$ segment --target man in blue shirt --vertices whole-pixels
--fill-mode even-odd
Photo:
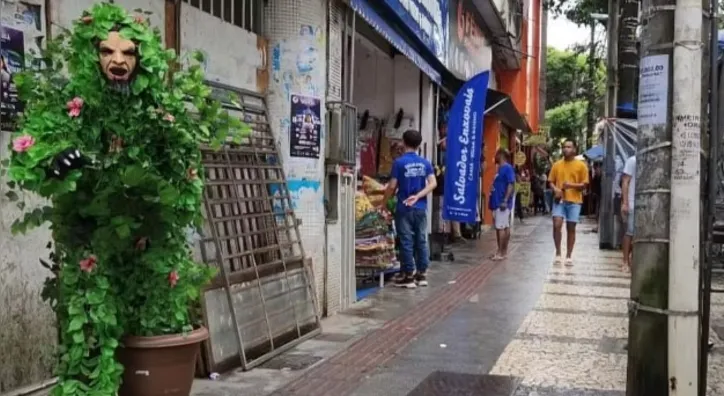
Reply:
[[[497,172],[492,185],[489,201],[489,209],[493,212],[494,225],[496,230],[497,244],[497,251],[492,257],[493,260],[504,260],[507,256],[507,252],[510,235],[510,216],[516,178],[513,166],[509,164],[510,158],[510,154],[504,148],[500,148],[496,153],[495,161],[498,167]]]
[[[430,162],[417,154],[418,149],[422,142],[421,133],[415,130],[407,130],[403,135],[403,140],[405,152],[395,160],[392,166],[391,175],[383,202],[387,201],[396,191],[397,197],[397,204],[395,214],[395,223],[400,245],[401,275],[396,282],[396,286],[406,288],[414,288],[428,285],[426,273],[429,263],[429,251],[427,237],[427,196],[436,188],[437,184],[433,168]]]

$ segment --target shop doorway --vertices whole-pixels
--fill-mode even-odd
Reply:
[[[401,53],[361,17],[353,16],[348,39],[347,63],[345,69],[346,90],[351,104],[357,109],[358,123],[357,157],[355,165],[356,187],[354,203],[355,212],[354,221],[354,272],[356,280],[357,299],[362,299],[382,287],[399,270],[393,217],[396,205],[395,199],[381,203],[394,160],[403,153],[402,134],[409,129],[420,130],[424,138],[419,154],[433,162],[436,136],[435,119],[436,109],[432,82],[418,67]],[[432,207],[432,197],[430,203],[428,207]]]

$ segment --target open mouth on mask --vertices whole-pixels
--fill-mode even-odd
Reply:
[[[110,66],[109,71],[114,78],[114,79],[118,80],[122,80],[127,78],[128,74],[128,70],[126,68],[117,66]]]

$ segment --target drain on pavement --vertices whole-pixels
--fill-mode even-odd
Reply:
[[[511,396],[520,382],[519,378],[507,376],[487,375],[479,375],[439,371],[435,371],[427,377],[414,389],[406,396],[449,396],[453,395],[458,396]]]
[[[296,354],[285,354],[280,356],[276,357],[261,365],[260,368],[279,370],[285,369],[295,371],[304,369],[312,365],[322,359],[322,357],[310,355]]]

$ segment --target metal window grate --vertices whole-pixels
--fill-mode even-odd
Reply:
[[[309,261],[305,259],[298,222],[291,204],[291,200],[277,146],[271,131],[263,98],[258,94],[210,84],[214,97],[223,98],[230,93],[237,96],[239,106],[225,102],[224,108],[251,126],[253,133],[239,144],[230,144],[217,151],[202,148],[205,182],[204,207],[205,222],[201,236],[197,238],[195,253],[202,261],[217,268],[220,272],[204,293],[202,306],[205,322],[212,334],[204,346],[204,359],[207,372],[226,371],[240,364],[246,370],[258,365],[298,343],[319,333],[320,328],[315,289]]]
[[[183,2],[221,19],[234,25],[257,34],[261,34],[264,0],[182,0]]]

